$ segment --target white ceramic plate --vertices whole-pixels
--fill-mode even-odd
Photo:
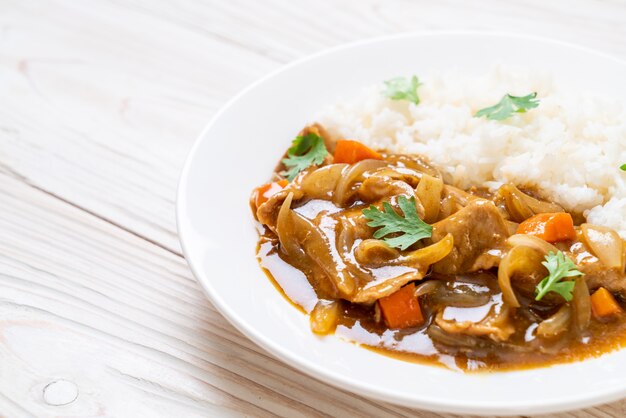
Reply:
[[[617,399],[626,395],[626,350],[582,362],[524,371],[475,374],[466,374],[439,367],[409,363],[386,357],[332,337],[318,338],[310,332],[307,317],[296,310],[279,294],[259,268],[255,255],[257,236],[248,204],[250,190],[267,180],[273,167],[296,133],[324,106],[363,87],[398,75],[423,74],[455,68],[474,74],[485,72],[495,63],[529,66],[555,73],[573,86],[612,96],[626,96],[626,63],[590,50],[558,42],[535,38],[477,33],[427,33],[376,39],[336,48],[293,63],[253,84],[230,101],[211,121],[193,147],[183,171],[178,193],[177,212],[179,234],[187,260],[211,301],[230,322],[251,339],[281,360],[325,382],[359,394],[402,405],[438,411],[481,414],[527,414],[568,410]]]

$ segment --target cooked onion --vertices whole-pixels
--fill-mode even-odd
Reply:
[[[513,220],[517,222],[521,222],[534,215],[534,214],[523,197],[523,193],[512,184],[506,184],[501,186],[498,192],[504,199],[506,209]]]
[[[374,319],[376,323],[381,323],[382,319],[382,314],[379,303],[375,303],[374,306]]]
[[[351,224],[348,218],[341,217],[339,227],[337,233],[337,248],[343,258],[347,258],[343,256],[349,254],[352,248],[355,241],[355,229]]]
[[[541,252],[545,255],[551,252],[556,254],[558,250],[555,246],[537,237],[531,235],[523,234],[516,234],[511,236],[507,240],[507,244],[512,247],[521,246],[533,248]]]
[[[355,260],[360,264],[368,266],[378,266],[382,264],[389,264],[390,260],[396,259],[400,256],[400,252],[386,244],[384,241],[375,239],[366,239],[359,243],[354,252]]]
[[[591,315],[591,300],[588,287],[584,278],[579,276],[575,280],[575,284],[573,292],[573,297],[571,303],[572,306],[573,322],[578,332],[582,332],[589,326]]]
[[[413,188],[417,186],[423,174],[415,170],[409,168],[403,167],[400,168],[396,167],[390,167],[388,168],[384,168],[376,171],[374,175],[384,177],[395,180],[399,180],[404,182],[408,184]]]
[[[343,206],[350,196],[350,189],[353,183],[359,179],[364,172],[376,169],[386,165],[385,161],[368,159],[356,163],[344,172],[336,187],[333,201],[338,205]]]
[[[432,295],[432,299],[435,304],[439,304],[447,306],[462,308],[469,308],[481,306],[487,304],[491,299],[491,295],[488,293],[482,293],[467,291],[460,292],[444,287],[439,287],[438,291]]]
[[[376,202],[389,197],[403,195],[409,198],[414,196],[414,190],[410,184],[401,180],[395,180],[385,176],[380,176],[376,174],[368,177],[363,181],[358,189],[358,198],[365,202]],[[418,201],[416,203],[418,212],[423,218],[423,209]]]
[[[323,198],[328,199],[334,192],[338,183],[342,177],[342,174],[348,165],[346,164],[333,164],[331,165],[325,166],[309,172],[302,178],[300,185],[302,190],[308,198]]]
[[[450,253],[454,246],[454,239],[452,234],[448,233],[445,237],[436,243],[431,245],[411,252],[405,256],[399,259],[399,263],[403,264],[427,267],[443,259]]]
[[[424,295],[432,293],[438,290],[441,286],[441,282],[440,282],[436,280],[430,280],[423,283],[422,283],[415,288],[414,293],[416,297],[424,296]]]
[[[513,249],[504,256],[500,262],[498,270],[498,283],[503,295],[503,300],[508,304],[513,307],[519,307],[520,304],[512,288],[510,279],[511,279],[512,270],[511,266],[512,260],[515,256],[513,254]],[[513,247],[516,248],[521,248],[519,247]]]
[[[587,246],[600,261],[608,268],[619,268],[622,272],[624,268],[623,255],[624,251],[622,238],[614,230],[609,228],[595,225],[583,224],[581,228],[583,240]]]
[[[438,326],[433,324],[428,328],[427,333],[430,338],[434,341],[448,346],[455,347],[464,347],[469,348],[476,347],[479,343],[479,338],[473,336],[462,334],[457,333],[453,334],[448,333]]]
[[[526,204],[532,211],[535,214],[543,213],[547,213],[564,212],[564,208],[557,204],[545,201],[538,200],[531,196],[518,190],[523,200]]]
[[[515,247],[508,251],[501,261],[498,270],[498,283],[503,294],[503,298],[506,303],[513,307],[519,307],[520,305],[511,285],[511,278],[516,275],[523,276],[530,276],[539,270],[546,271],[541,262],[543,259],[543,253],[538,251],[533,247],[520,245]]]
[[[439,214],[441,203],[441,196],[443,188],[443,181],[440,179],[423,173],[421,180],[419,182],[415,193],[424,208],[424,221],[428,223],[432,223],[436,221]]]
[[[319,300],[310,314],[310,324],[312,332],[322,335],[331,334],[336,328],[340,314],[340,303],[337,301]]]
[[[276,233],[279,239],[281,245],[281,249],[286,255],[297,256],[301,248],[296,239],[296,235],[292,233],[293,229],[290,206],[293,198],[293,193],[290,192],[285,199],[282,204],[278,214],[276,226]]]
[[[536,330],[537,335],[543,337],[554,337],[566,331],[570,322],[571,316],[571,309],[569,305],[565,304],[553,315],[539,324]]]
[[[422,157],[417,155],[413,155],[391,154],[386,157],[386,160],[399,166],[403,168],[411,169],[421,173],[425,173],[431,175],[431,176],[440,178],[441,176],[438,170],[433,167]]]
[[[520,222],[538,213],[543,213],[564,212],[563,208],[557,204],[541,201],[523,192],[513,184],[505,184],[498,189],[498,194],[504,198],[505,206],[511,217],[515,222]]]
[[[509,232],[509,235],[514,235],[518,229],[519,225],[520,224],[509,220],[506,220],[505,218],[505,223]]]
[[[391,278],[385,280],[379,283],[365,287],[356,292],[354,296],[349,300],[354,303],[371,303],[381,298],[389,295],[393,293],[409,282],[416,280],[421,280],[423,277],[423,272],[419,270],[415,270],[415,271],[407,273]]]
[[[459,210],[459,206],[456,202],[454,197],[448,195],[442,198],[440,210],[439,219],[444,219],[455,213]]]

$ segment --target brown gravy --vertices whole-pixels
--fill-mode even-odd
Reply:
[[[373,307],[370,308],[344,303],[342,311],[335,335],[343,339],[375,352],[398,360],[438,366],[468,372],[480,372],[528,369],[578,361],[603,354],[626,346],[626,315],[622,314],[609,323],[592,321],[584,337],[565,341],[560,341],[549,348],[549,352],[544,353],[532,351],[520,353],[512,344],[499,350],[498,356],[486,355],[483,359],[461,353],[441,352],[425,330],[432,322],[432,317],[421,327],[400,330],[386,328],[384,324],[373,322]],[[303,273],[294,274],[294,268],[282,259],[277,251],[275,239],[270,235],[262,237],[257,248],[257,256],[262,269],[273,285],[292,306],[305,315],[313,308],[319,299]],[[466,315],[465,319],[476,319],[487,310],[486,306],[468,308],[456,308],[452,315],[459,316]],[[516,323],[524,324],[524,339],[533,340],[532,334],[537,325],[523,318],[516,318]],[[490,301],[485,305],[490,305],[494,301]]]

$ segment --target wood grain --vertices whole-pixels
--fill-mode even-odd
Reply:
[[[434,417],[438,414],[414,411],[358,397],[309,378],[262,351],[231,327],[207,302],[182,258],[175,230],[174,211],[176,182],[187,151],[204,124],[229,97],[255,79],[289,61],[344,42],[405,31],[436,29],[474,29],[517,32],[556,37],[626,57],[626,2],[589,0],[565,1],[373,1],[279,1],[138,1],[4,0],[0,2],[0,274],[0,417],[23,417],[318,416]],[[66,406],[51,406],[44,401],[43,388],[61,378],[77,385],[79,397]],[[558,416],[626,417],[626,401]]]

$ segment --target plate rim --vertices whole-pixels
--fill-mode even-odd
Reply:
[[[355,394],[388,403],[437,412],[482,415],[501,415],[538,414],[570,411],[615,401],[626,396],[626,381],[623,386],[600,392],[592,392],[574,399],[567,396],[545,399],[529,404],[519,405],[477,402],[455,402],[452,398],[445,401],[403,396],[396,396],[392,393],[382,393],[345,376],[317,367],[314,362],[283,349],[281,345],[248,327],[240,319],[236,312],[226,304],[212,286],[210,279],[193,259],[186,243],[187,239],[181,221],[190,168],[198,149],[213,126],[226,111],[249,92],[258,86],[292,68],[326,55],[369,44],[407,38],[458,35],[474,35],[497,38],[511,38],[545,43],[563,47],[604,58],[626,66],[626,61],[606,52],[556,38],[503,31],[465,30],[425,30],[405,32],[367,38],[330,47],[294,60],[282,65],[250,83],[225,102],[211,118],[198,135],[189,150],[180,173],[176,193],[175,213],[177,233],[184,257],[193,275],[200,285],[205,295],[222,316],[240,332],[273,357],[319,381]],[[512,373],[505,371],[497,373]]]

